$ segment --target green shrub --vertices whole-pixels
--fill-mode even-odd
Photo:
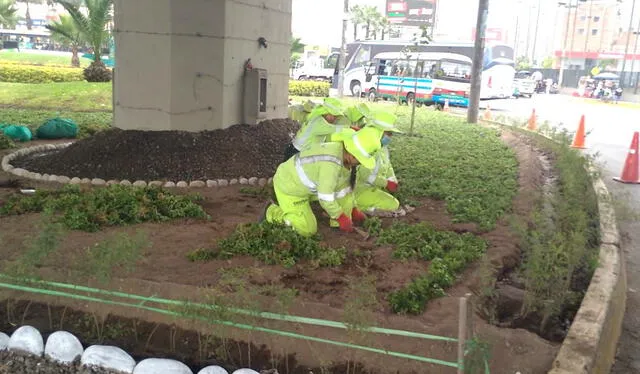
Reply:
[[[324,97],[328,97],[329,93],[330,83],[325,82],[307,81],[289,81],[289,95],[294,96],[307,96]]]
[[[1,129],[0,132],[0,150],[10,149],[15,148],[16,145],[15,144],[10,138],[1,133]]]
[[[61,82],[84,81],[83,69],[79,68],[69,68],[53,67],[29,65],[0,64],[0,81],[12,83],[46,83]]]
[[[145,222],[160,222],[180,218],[207,218],[203,208],[194,202],[195,197],[175,195],[161,189],[152,187],[138,188],[132,188],[115,185],[105,188],[95,189],[84,192],[77,186],[68,185],[59,191],[50,191],[40,190],[30,196],[15,195],[8,199],[0,209],[0,215],[12,215],[50,210],[58,214],[61,221],[67,228],[92,232],[106,226],[118,226],[134,224]]]

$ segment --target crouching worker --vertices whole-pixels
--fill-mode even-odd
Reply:
[[[302,123],[301,126],[291,144],[289,144],[285,150],[285,162],[294,155],[313,144],[318,144],[329,141],[331,135],[342,130],[344,127],[339,125],[335,125],[340,117],[345,116],[340,101],[334,98],[326,98],[323,103],[314,109],[308,116],[306,122]]]
[[[345,203],[350,199],[341,199],[336,196],[347,179],[347,185],[351,169],[359,165],[365,168],[373,168],[375,164],[375,154],[381,147],[380,138],[381,132],[373,127],[356,132],[341,142],[314,144],[300,152],[278,167],[273,182],[277,204],[271,204],[267,207],[263,218],[272,223],[282,223],[292,227],[299,235],[312,236],[317,232],[317,221],[310,205],[311,198],[316,196],[321,206],[333,220],[337,221],[340,231],[353,232],[353,220],[363,220],[364,216],[356,210],[354,215],[353,203]]]
[[[305,123],[309,115],[317,105],[308,99],[304,104],[295,105],[289,107],[289,118],[300,123],[301,125]]]
[[[377,129],[383,134],[381,141],[382,146],[381,150],[376,153],[374,167],[369,169],[360,167],[357,169],[357,173],[355,187],[355,204],[357,208],[371,215],[376,215],[377,213],[394,212],[399,209],[399,201],[390,193],[395,193],[398,188],[398,181],[395,175],[390,159],[388,145],[391,142],[392,134],[401,132],[395,127],[396,116],[390,113],[384,112],[380,112],[371,115],[366,128],[373,127]]]

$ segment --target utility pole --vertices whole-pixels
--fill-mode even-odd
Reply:
[[[524,56],[528,59],[529,59],[530,44],[531,36],[531,12],[532,6],[530,5],[528,6],[527,19],[527,35],[525,45],[525,52]]]
[[[566,50],[569,33],[570,22],[571,16],[571,1],[569,4],[559,3],[564,5],[567,10],[567,20],[566,24],[565,37],[562,46],[560,64],[560,70],[559,72],[558,85],[560,89],[562,87],[565,67],[564,68],[565,63],[564,59],[565,59]]]
[[[625,73],[626,61],[630,42],[630,38],[632,31],[633,20],[635,8],[636,0],[633,0],[632,5],[631,15],[629,23],[628,32],[625,50],[623,58],[623,63],[621,72],[620,81],[621,86],[625,85],[624,84]]]
[[[349,0],[344,0],[344,8],[342,30],[342,35],[340,53],[339,63],[338,82],[338,97],[343,99],[344,93],[344,74],[346,54],[346,38],[348,22],[349,4]]]
[[[536,62],[537,62],[536,57],[536,49],[538,32],[540,15],[541,7],[541,0],[538,0],[538,6],[537,4],[538,9],[536,19],[535,30],[533,43],[532,58],[531,63],[533,67],[535,61]]]
[[[640,36],[640,20],[639,18],[638,23],[637,30],[633,33],[635,36],[635,40],[634,51],[633,53],[634,57],[632,60],[631,71],[633,75],[633,73],[635,62],[635,57],[637,53],[638,43],[638,39]],[[634,87],[634,94],[638,94],[638,88],[640,76],[637,76],[637,78]]]
[[[474,58],[472,63],[471,84],[469,106],[467,114],[467,122],[473,124],[477,123],[479,111],[479,106],[482,76],[482,67],[485,44],[485,37],[487,24],[487,20],[489,8],[489,0],[479,0],[474,51]]]

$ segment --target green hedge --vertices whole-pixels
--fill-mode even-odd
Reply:
[[[71,68],[53,67],[29,65],[0,64],[0,82],[21,83],[46,83],[61,82],[84,81],[83,68]]]
[[[328,97],[329,93],[330,83],[325,82],[307,81],[289,81],[289,95],[294,96],[307,96],[324,97]]]

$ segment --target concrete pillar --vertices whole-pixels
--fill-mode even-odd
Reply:
[[[265,118],[283,118],[287,116],[291,23],[291,0],[115,0],[115,28],[116,58],[114,124],[120,129],[205,131],[224,128],[243,122],[244,63],[250,57],[253,67],[267,70],[267,96]],[[267,48],[261,47],[257,40],[262,37],[266,40]]]

